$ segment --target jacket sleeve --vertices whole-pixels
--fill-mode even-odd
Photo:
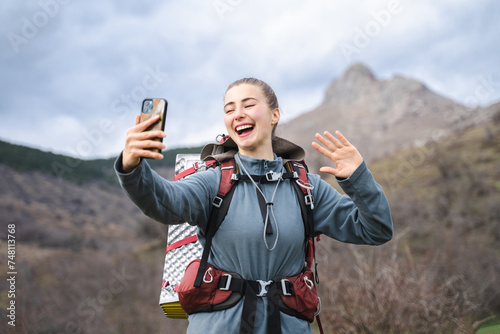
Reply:
[[[208,220],[213,199],[216,195],[220,180],[220,169],[212,169],[204,172],[196,173],[181,181],[168,181],[152,170],[146,160],[142,160],[136,168],[128,174],[124,172],[121,165],[121,154],[114,166],[120,185],[126,194],[144,214],[164,224],[178,224],[186,222],[203,228]]]
[[[315,187],[313,190],[315,231],[329,236],[343,242],[358,244],[380,245],[388,241],[393,237],[393,225],[389,205],[380,185],[376,183],[364,161],[349,178],[336,180],[347,195],[342,195],[317,175],[309,175],[311,182]]]

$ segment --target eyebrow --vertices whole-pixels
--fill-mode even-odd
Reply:
[[[241,102],[247,102],[249,100],[254,100],[259,101],[255,98],[251,97],[248,97],[243,99],[242,98]],[[235,104],[235,102],[234,102],[229,102],[225,104],[224,107],[225,109],[228,105]]]

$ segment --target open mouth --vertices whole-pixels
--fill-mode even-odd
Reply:
[[[253,131],[254,127],[253,125],[249,124],[244,124],[246,125],[242,125],[235,128],[235,130],[239,137],[240,136],[244,136],[251,133]]]

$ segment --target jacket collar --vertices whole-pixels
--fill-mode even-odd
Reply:
[[[238,148],[235,142],[228,136],[227,139],[220,143],[214,143],[205,145],[201,152],[201,159],[205,161],[208,160],[216,160],[220,163],[232,159],[238,151]],[[291,160],[298,161],[303,160],[305,156],[305,151],[299,146],[285,139],[275,136],[274,135],[272,142],[273,152],[279,157],[281,157],[284,163]]]

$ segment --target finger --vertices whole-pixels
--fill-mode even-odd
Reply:
[[[164,156],[160,153],[155,151],[147,150],[144,151],[148,152],[146,157],[148,157],[152,158],[156,160],[160,160],[163,159]]]
[[[136,142],[130,149],[130,156],[138,158],[145,158],[162,159],[163,155],[159,152],[166,147],[164,144],[157,141],[143,141],[141,142]]]
[[[136,148],[143,149],[162,149],[166,148],[166,145],[159,141],[155,140],[145,140],[141,141],[138,141],[135,145]]]
[[[155,116],[150,118],[136,125],[135,128],[138,131],[136,132],[141,132],[145,130],[152,125],[158,121],[160,117],[161,116],[157,115]]]
[[[137,140],[143,140],[159,138],[164,138],[166,137],[166,133],[163,131],[159,130],[155,130],[153,131],[145,131],[137,133],[134,134],[134,138]]]
[[[337,138],[327,131],[324,132],[325,136],[334,144],[336,148],[342,148],[344,146]]]
[[[344,135],[343,135],[338,131],[335,132],[335,133],[337,136],[342,142],[345,146],[351,146],[351,144]]]
[[[142,132],[157,121],[159,116],[156,116],[143,122],[140,122],[140,115],[138,118],[136,115],[136,125],[133,127],[129,129],[128,128],[127,134],[138,133]]]
[[[135,152],[138,157],[147,158],[151,158],[156,160],[160,160],[163,159],[163,155],[162,154],[155,151],[150,150],[146,149],[137,149],[136,152]]]
[[[318,133],[316,133],[315,137],[325,146],[330,150],[333,151],[335,151],[337,148],[333,143],[322,136]]]
[[[330,159],[332,159],[332,154],[333,152],[329,150],[315,142],[313,142],[312,145],[317,151],[325,156]]]
[[[140,115],[136,115],[135,120],[135,126],[137,126],[140,122]]]

